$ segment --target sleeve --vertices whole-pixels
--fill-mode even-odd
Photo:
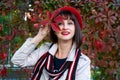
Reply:
[[[48,46],[49,43],[42,44],[40,47],[41,48],[39,48],[35,50],[35,49],[38,44],[31,43],[31,39],[33,38],[28,38],[25,42],[15,53],[11,59],[11,62],[15,65],[23,67],[30,66],[36,65],[35,64],[42,55],[46,52],[47,52],[48,48],[49,50],[49,44]]]
[[[91,70],[90,72],[91,68],[90,70],[90,64],[91,62],[89,58],[83,54],[81,55],[83,56],[81,56],[79,61],[78,64],[76,72],[76,79],[74,80],[92,80],[90,79],[91,77]]]

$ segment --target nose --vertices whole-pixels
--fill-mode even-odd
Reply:
[[[62,30],[66,30],[67,28],[67,26],[65,25],[63,25]]]
[[[67,22],[64,22],[63,28],[66,29],[68,28]]]
[[[60,26],[61,29],[67,29],[68,27],[67,20],[64,20],[62,24]]]

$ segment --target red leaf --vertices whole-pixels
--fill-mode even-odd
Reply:
[[[54,23],[51,23],[51,28],[52,26],[53,31],[60,31],[60,28],[58,27],[59,26]]]
[[[110,16],[115,14],[115,12],[110,10],[109,12],[108,10],[108,15],[110,18]]]
[[[8,35],[6,35],[5,38],[7,40],[12,40],[12,36]]]
[[[1,69],[1,74],[0,74],[2,77],[7,75],[7,68],[5,67],[3,67],[2,71]]]
[[[29,19],[33,22],[36,22],[37,20],[37,16],[34,16]]]
[[[38,9],[37,12],[40,14],[44,13],[41,11],[43,10]]]
[[[103,25],[102,24],[102,22],[97,22],[96,24],[99,26]]]
[[[34,26],[34,28],[38,29],[39,28],[39,24],[37,23],[35,23]]]
[[[105,12],[108,12],[108,6],[105,5]]]
[[[83,44],[86,40],[86,37],[84,35],[82,38],[82,39]]]
[[[107,18],[107,16],[103,14],[101,14],[102,19],[103,18]]]
[[[97,17],[94,15],[93,15],[89,17],[89,19],[93,19]]]
[[[53,20],[58,23],[59,22],[63,22],[64,18],[62,16],[58,16]]]
[[[112,26],[113,23],[114,24],[115,24],[115,20],[113,20],[112,18],[110,19],[109,20]]]
[[[114,61],[110,61],[109,63],[110,67],[114,67],[115,63]]]
[[[90,56],[91,59],[94,59],[95,57],[95,53],[92,53]]]
[[[0,23],[0,32],[2,29],[2,25]]]
[[[2,53],[1,55],[0,53],[0,58],[3,60],[7,58],[7,54],[6,53]]]
[[[111,19],[116,20],[117,20],[116,16],[111,16]]]
[[[98,51],[101,51],[103,47],[103,42],[100,40],[96,40],[95,43],[95,45]]]
[[[52,14],[51,19],[52,19],[57,16],[57,15],[59,12],[59,10],[55,10]]]
[[[0,41],[4,40],[3,39],[0,35]]]
[[[99,16],[99,18],[96,18],[95,22],[97,23],[102,22],[102,20]]]
[[[50,19],[52,14],[50,14],[52,13],[48,11],[47,14],[48,19]]]
[[[106,36],[106,32],[102,30],[101,30],[99,34],[101,38],[102,36],[103,40]]]
[[[38,0],[34,2],[34,4],[39,5],[40,4],[40,0],[39,2]]]
[[[49,23],[49,20],[44,20],[40,22],[40,25],[45,25]]]

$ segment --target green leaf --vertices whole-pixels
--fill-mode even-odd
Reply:
[[[19,36],[16,36],[14,39],[14,43],[23,43],[23,39]]]

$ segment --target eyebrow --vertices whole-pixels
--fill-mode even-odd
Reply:
[[[75,22],[71,19],[67,20],[70,21]]]

